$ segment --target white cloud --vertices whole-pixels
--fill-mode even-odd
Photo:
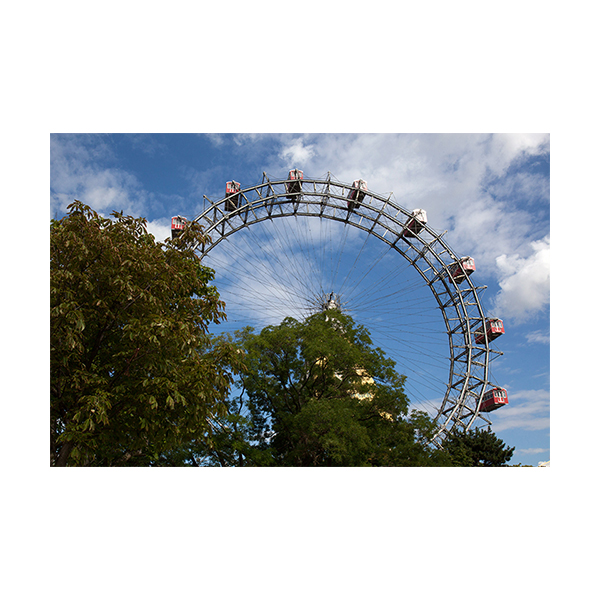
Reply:
[[[57,211],[65,212],[67,206],[76,198],[100,213],[109,213],[113,210],[122,211],[127,214],[139,215],[145,212],[145,208],[151,196],[142,186],[135,176],[128,172],[118,168],[98,166],[98,159],[106,160],[111,158],[111,150],[103,144],[102,136],[78,136],[64,138],[55,136],[51,140],[51,204],[52,212]],[[92,144],[88,143],[92,139]]]
[[[548,178],[508,171],[525,158],[549,152],[549,136],[545,134],[313,134],[301,136],[281,135],[276,137],[282,148],[276,161],[266,166],[271,173],[293,166],[303,169],[306,177],[320,177],[329,172],[340,181],[350,182],[359,177],[367,180],[369,189],[384,195],[393,191],[396,202],[409,209],[420,208],[427,210],[430,224],[437,231],[449,230],[445,240],[460,253],[473,255],[476,260],[479,276],[495,276],[496,258],[503,254],[525,254],[530,242],[543,236],[547,232],[546,222],[532,217],[532,203],[537,202],[544,208],[549,201]],[[513,200],[517,191],[519,205]]]
[[[518,449],[514,452],[521,454],[540,454],[549,452],[550,448],[527,448],[525,449]]]
[[[549,412],[550,404],[550,394],[548,390],[523,390],[514,392],[509,389],[508,394],[509,405],[500,409],[492,414],[491,418],[493,422],[493,429],[496,433],[510,429],[539,430],[548,429],[550,422]]]
[[[448,230],[445,240],[457,253],[474,256],[477,267],[477,278],[481,281],[497,276],[503,289],[497,299],[497,309],[517,319],[533,316],[548,303],[549,269],[546,237],[532,244],[546,233],[546,221],[532,218],[533,203],[544,209],[549,194],[548,178],[508,169],[527,156],[536,156],[548,151],[550,138],[545,134],[306,134],[302,135],[284,134],[238,134],[232,139],[236,145],[247,144],[250,150],[259,140],[272,142],[271,147],[276,149],[264,165],[265,171],[274,174],[294,166],[303,169],[306,177],[322,177],[329,171],[338,180],[350,182],[359,177],[366,179],[371,190],[383,194],[394,192],[395,201],[409,209],[426,208],[431,227],[439,231]],[[146,214],[155,196],[144,189],[134,175],[114,167],[97,167],[99,159],[111,159],[111,149],[101,135],[90,140],[85,136],[52,136],[52,209],[63,209],[76,197],[100,211],[121,210],[134,215]],[[202,192],[210,197],[223,195],[222,189],[209,190],[208,183],[215,174],[210,170],[195,174],[189,169],[182,174]],[[214,145],[224,143],[220,134],[205,134]],[[514,205],[515,191],[522,204]]]
[[[261,225],[256,225],[245,232],[216,246],[204,260],[204,264],[216,270],[216,283],[222,298],[227,304],[226,312],[230,323],[253,321],[256,327],[261,328],[269,324],[279,323],[286,315],[301,319],[303,309],[306,305],[306,291],[302,280],[297,277],[293,269],[288,269],[288,257],[293,254],[293,240],[284,236],[264,235]],[[299,270],[310,269],[308,257],[297,253],[295,262]],[[248,261],[252,261],[252,267],[248,269]],[[258,248],[258,253],[254,248],[255,244]]]
[[[155,220],[147,222],[147,228],[148,232],[152,234],[157,242],[161,242],[171,237],[171,227],[170,220],[160,219]]]
[[[313,145],[304,145],[302,139],[297,139],[282,149],[279,155],[286,163],[288,167],[293,167],[299,165],[303,165],[309,161],[313,157],[315,153]]]
[[[501,290],[495,300],[495,311],[506,318],[511,318],[518,322],[522,322],[534,316],[548,305],[550,300],[550,244],[549,235],[543,239],[530,244],[533,253],[525,258],[515,255],[510,256],[503,254],[496,259],[497,265],[500,272],[500,279],[499,283]]]
[[[240,134],[236,134],[233,136],[233,140],[236,145],[241,146],[247,143],[252,143],[261,137],[261,134],[253,133],[242,133]]]
[[[550,344],[550,336],[547,331],[543,331],[537,330],[538,331],[533,331],[526,334],[526,338],[529,343],[535,343]]]
[[[218,244],[205,259],[205,263],[216,270],[216,284],[223,299],[227,304],[227,312],[230,322],[252,319],[260,323],[260,327],[279,322],[286,316],[302,318],[313,312],[315,302],[320,291],[331,291],[326,283],[339,265],[332,262],[332,256],[339,260],[339,246],[350,247],[361,238],[359,231],[328,220],[312,219],[275,219],[267,223],[258,223]],[[324,285],[328,289],[318,290],[320,285]]]
[[[214,133],[207,133],[202,135],[206,136],[213,145],[218,147],[223,145],[224,143],[224,139],[222,134]]]
[[[496,165],[496,169],[503,172],[514,160],[526,155],[538,155],[549,150],[549,134],[537,133],[530,134],[524,133],[501,133],[494,135],[491,147],[491,153],[493,160],[489,162]]]

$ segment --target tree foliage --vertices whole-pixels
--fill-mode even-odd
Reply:
[[[56,466],[177,465],[262,466],[501,466],[511,459],[514,448],[507,448],[492,432],[480,431],[452,434],[440,452],[428,444],[434,425],[424,412],[411,411],[404,390],[404,377],[397,374],[394,363],[372,344],[367,330],[339,311],[329,310],[301,322],[289,318],[256,334],[248,328],[233,338],[215,339],[208,334],[208,326],[225,318],[224,307],[212,282],[214,272],[201,264],[193,248],[206,241],[198,224],[190,223],[181,237],[158,244],[146,229],[145,221],[114,212],[111,219],[104,218],[76,200],[63,220],[51,222],[51,396],[50,419],[51,464]]]
[[[444,447],[450,456],[454,465],[470,467],[496,467],[503,466],[511,460],[515,447],[510,448],[489,429],[474,430],[453,432],[444,443]]]
[[[212,464],[228,464],[270,466],[413,466],[445,464],[444,454],[434,450],[426,444],[434,424],[424,413],[409,410],[409,402],[404,392],[404,378],[396,373],[394,363],[379,349],[373,347],[367,330],[339,311],[330,310],[313,316],[302,322],[287,317],[279,326],[269,326],[256,335],[250,328],[238,334],[237,341],[245,358],[246,370],[239,376],[237,397],[230,399],[228,413],[222,420],[220,454],[211,450],[205,455]]]
[[[182,447],[207,431],[207,420],[224,411],[223,401],[229,391],[232,378],[229,368],[240,363],[231,345],[214,343],[207,331],[208,324],[224,318],[224,306],[211,282],[214,272],[201,265],[193,247],[205,240],[199,226],[192,222],[180,238],[158,244],[146,229],[145,221],[114,212],[111,219],[103,218],[86,205],[76,201],[68,207],[67,217],[51,223],[51,465],[155,465],[166,453]]]

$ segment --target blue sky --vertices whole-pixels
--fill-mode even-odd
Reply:
[[[487,312],[503,319],[506,332],[494,346],[505,354],[492,362],[492,380],[508,390],[510,405],[492,413],[493,430],[508,444],[516,447],[512,463],[535,464],[550,459],[550,329],[549,325],[550,261],[550,139],[545,134],[212,134],[52,134],[51,139],[51,216],[62,216],[68,203],[75,197],[107,216],[113,209],[148,219],[149,230],[160,240],[169,235],[170,217],[178,213],[194,219],[205,207],[204,195],[214,200],[223,197],[225,181],[235,178],[244,188],[261,182],[263,171],[272,179],[284,178],[290,168],[302,168],[306,177],[323,178],[329,171],[338,181],[351,182],[359,177],[367,180],[369,189],[384,196],[392,192],[397,203],[409,209],[425,208],[430,226],[437,231],[448,230],[444,240],[459,254],[474,256],[477,269],[472,278],[475,284],[488,286],[481,296]],[[351,307],[358,321],[365,318],[377,344],[377,323],[371,317],[381,313],[381,307],[361,296]],[[365,253],[361,258],[376,280],[398,266],[390,256],[370,257]],[[274,232],[280,253],[288,249],[293,257],[295,233],[278,224]],[[429,399],[407,384],[416,406],[435,403],[436,391]],[[407,370],[408,382],[417,383],[417,363],[401,363],[399,371]],[[277,297],[273,281],[263,282],[262,295]],[[425,305],[429,299],[416,287],[412,297]],[[349,247],[363,242],[352,234],[345,242]],[[328,230],[327,235],[339,241],[345,232]],[[231,263],[215,263],[216,270],[232,268]],[[252,256],[254,273],[263,259]],[[315,225],[310,227],[311,240],[317,240]],[[431,312],[418,318],[436,319]],[[223,289],[233,283],[222,280]]]

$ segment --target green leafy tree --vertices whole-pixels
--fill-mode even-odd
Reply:
[[[224,318],[224,306],[211,282],[214,272],[202,265],[194,252],[194,247],[205,240],[200,227],[192,222],[179,238],[158,244],[146,229],[145,220],[113,213],[113,219],[102,218],[88,206],[76,201],[68,207],[68,216],[51,222],[51,409],[51,464],[55,466],[82,465],[158,465],[168,453],[184,447],[193,439],[206,435],[209,420],[226,411],[223,402],[229,392],[232,376],[229,368],[240,363],[232,345],[214,343],[208,333],[207,326]]]
[[[510,448],[488,428],[465,431],[453,432],[444,443],[444,448],[451,458],[452,462],[455,466],[478,467],[496,467],[503,466],[511,460],[515,447]]]
[[[267,327],[258,335],[248,329],[240,333],[237,340],[243,350],[246,368],[238,380],[237,396],[230,400],[228,413],[223,420],[223,432],[231,431],[236,444],[227,444],[227,435],[223,436],[220,452],[227,452],[226,464],[247,464],[263,466],[418,466],[446,464],[445,455],[426,444],[434,424],[424,413],[414,411],[409,414],[409,402],[404,392],[404,377],[398,375],[393,362],[378,348],[374,348],[366,329],[354,323],[350,317],[336,310],[330,310],[300,322],[287,317],[280,325]],[[223,464],[222,457],[211,451],[208,462]]]

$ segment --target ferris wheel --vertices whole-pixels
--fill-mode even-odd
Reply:
[[[475,286],[470,277],[476,269],[473,259],[456,254],[443,239],[446,232],[438,233],[428,225],[425,209],[406,210],[393,199],[370,191],[362,178],[350,184],[337,181],[329,174],[317,179],[305,178],[303,172],[293,168],[286,179],[272,180],[264,173],[261,183],[244,189],[237,181],[226,182],[225,196],[216,201],[205,197],[205,210],[193,220],[201,224],[211,240],[196,250],[205,265],[215,268],[215,284],[225,304],[230,330],[279,324],[286,316],[302,319],[327,308],[340,308],[370,332],[374,345],[383,349],[406,379],[405,390],[413,406],[427,412],[437,423],[432,442],[439,447],[454,429],[466,430],[489,421],[488,413],[508,403],[506,391],[490,381],[490,362],[502,353],[494,347],[494,340],[504,332],[502,320],[486,317],[479,296],[486,286]],[[184,225],[182,217],[172,217],[172,231],[175,236]]]

